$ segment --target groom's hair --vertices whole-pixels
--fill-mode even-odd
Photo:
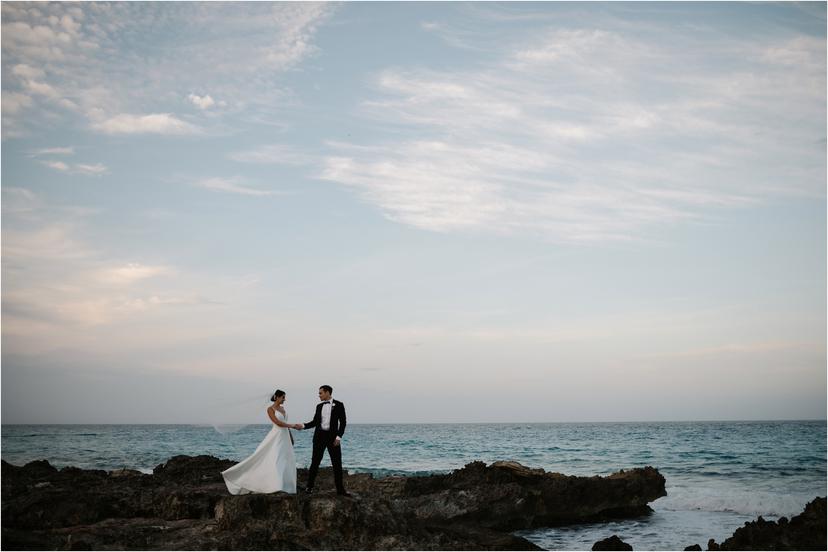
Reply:
[[[324,390],[328,393],[332,393],[332,387],[327,385],[324,385],[320,386],[320,389]]]

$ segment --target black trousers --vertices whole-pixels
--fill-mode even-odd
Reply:
[[[307,488],[313,488],[319,467],[325,451],[327,449],[333,467],[335,483],[338,492],[345,492],[343,481],[341,453],[341,446],[335,446],[336,433],[322,430],[318,430],[314,433],[313,442],[313,448],[311,465],[309,469]]]

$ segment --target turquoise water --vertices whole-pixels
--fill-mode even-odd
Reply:
[[[610,524],[589,524],[519,533],[547,549],[589,550],[594,542],[616,533],[636,549],[681,549],[696,542],[704,548],[709,537],[721,541],[744,523],[762,515],[769,519],[798,514],[813,497],[826,495],[826,421],[782,421],[778,422],[679,422],[661,423],[349,425],[343,444],[343,463],[350,472],[370,472],[376,475],[443,473],[475,460],[491,461],[512,459],[533,467],[575,475],[606,475],[621,469],[650,465],[657,467],[666,478],[668,495],[652,503],[654,515]],[[224,434],[211,426],[171,425],[2,425],[2,459],[17,465],[44,457],[54,465],[104,469],[131,468],[148,471],[175,454],[204,454],[239,460],[250,454],[268,431],[268,425],[250,425]],[[309,464],[311,432],[294,432],[298,465]]]

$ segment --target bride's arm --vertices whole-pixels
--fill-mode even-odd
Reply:
[[[272,422],[277,426],[287,428],[291,427],[290,425],[283,422],[278,419],[275,414],[275,410],[272,406],[267,408],[267,413]]]

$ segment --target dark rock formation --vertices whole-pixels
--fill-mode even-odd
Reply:
[[[470,521],[476,525],[502,530],[512,530],[641,515],[652,511],[646,504],[665,494],[665,480],[656,469],[650,467],[621,472],[605,477],[578,477],[546,472],[541,469],[531,469],[514,462],[496,462],[487,467],[483,462],[473,462],[450,474],[425,477],[390,477],[378,481],[368,478],[349,484],[350,488],[362,493],[381,487],[383,494],[405,505],[405,509],[418,518],[424,520]]]
[[[802,513],[794,517],[790,521],[783,517],[776,522],[765,521],[761,516],[755,521],[746,523],[719,546],[712,538],[707,545],[709,550],[826,550],[826,497],[818,497],[806,505]]]
[[[593,551],[632,551],[633,547],[616,535],[615,535],[595,543],[592,548]]]
[[[684,549],[686,551],[702,551],[702,547],[698,544],[694,544],[694,545],[689,546]]]
[[[664,495],[664,478],[653,468],[636,469],[603,477],[573,477],[531,469],[512,462],[498,462],[488,466],[478,461],[444,476],[374,478],[367,474],[346,475],[345,483],[352,497],[336,496],[330,468],[321,470],[314,495],[276,493],[265,495],[229,496],[220,473],[235,462],[207,456],[178,456],[155,468],[152,475],[126,470],[107,471],[66,468],[58,470],[41,460],[19,468],[2,461],[2,540],[4,549],[249,549],[305,549],[538,550],[531,542],[504,531],[630,515],[650,511],[646,503]],[[307,470],[298,470],[300,487],[307,478]]]

